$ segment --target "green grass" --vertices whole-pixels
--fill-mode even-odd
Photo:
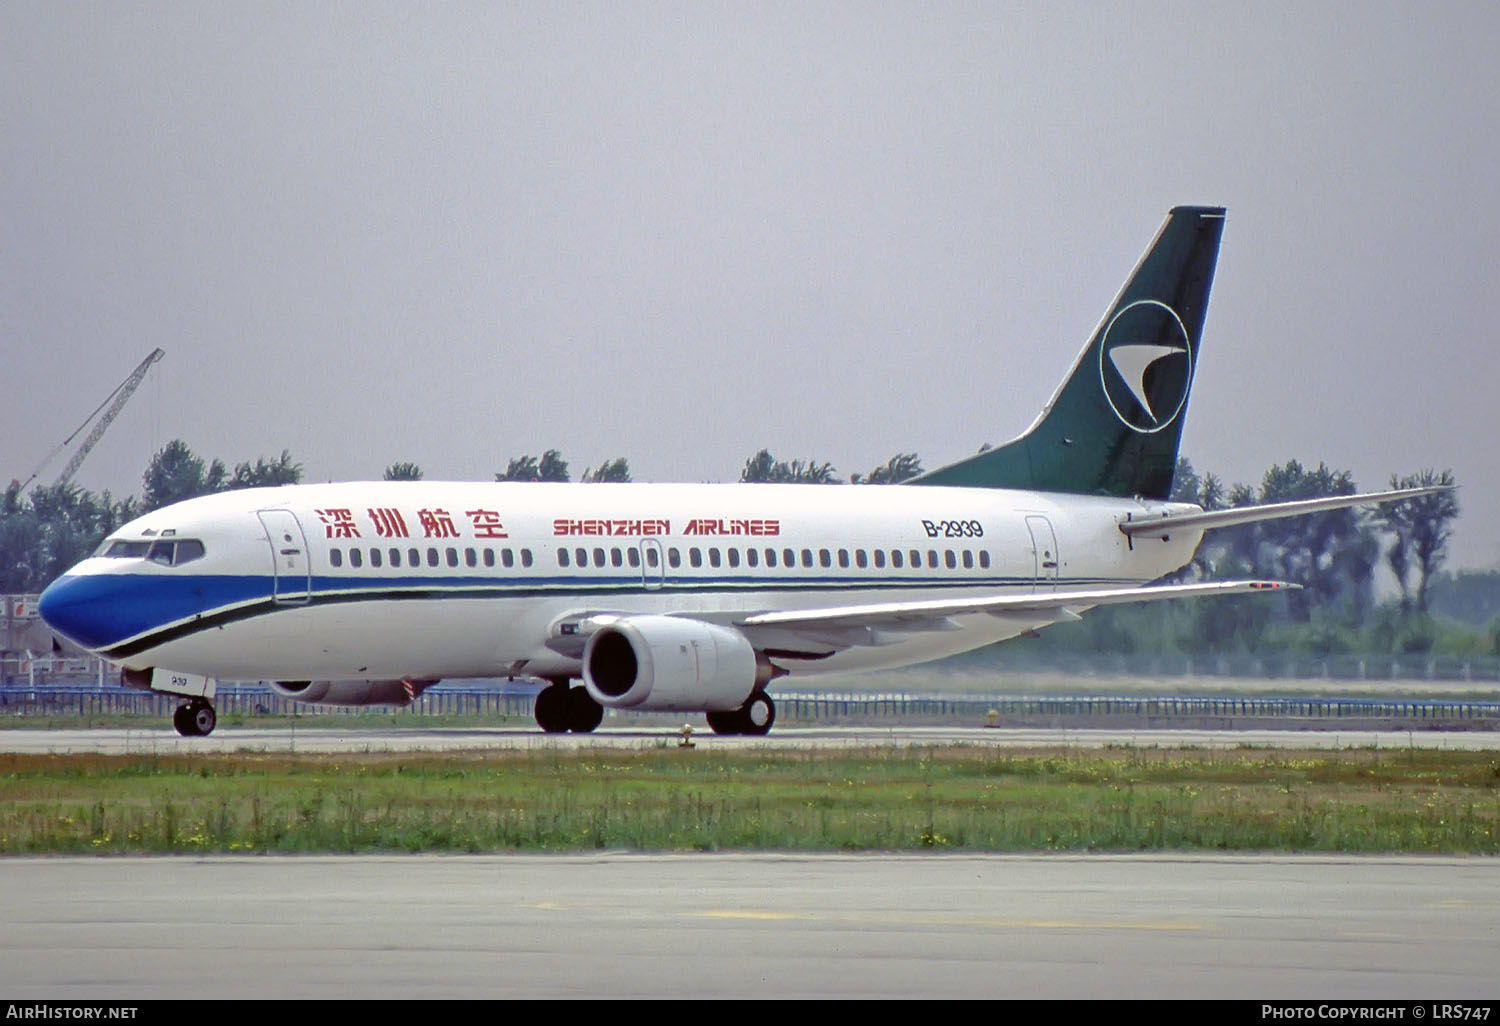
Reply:
[[[1044,751],[998,754],[992,749],[960,746],[909,750],[758,752],[682,749],[301,756],[270,754],[182,756],[0,755],[0,853],[441,852],[632,850],[828,850],[1121,851],[1178,849],[1500,854],[1500,760],[1492,753],[1416,750],[1301,753],[1146,749]]]

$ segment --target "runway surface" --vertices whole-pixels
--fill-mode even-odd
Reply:
[[[841,998],[1177,998],[1458,1000],[1495,997],[1500,926],[1500,862],[1485,859],[1123,856],[836,856],[603,854],[595,856],[6,859],[0,879],[7,929],[0,933],[0,989],[9,999],[294,998]]]
[[[1500,941],[1500,860],[1475,858],[1141,855],[974,856],[601,853],[596,855],[127,858],[9,858],[0,863],[0,992],[13,999],[574,997],[1173,998],[1456,1000],[1494,998]],[[181,738],[169,729],[0,730],[0,752],[341,752],[602,746],[642,749],[681,743],[672,729],[606,729],[590,736],[548,735],[530,729],[359,730],[223,728],[208,738]],[[1129,731],[843,727],[778,730],[766,738],[722,738],[694,731],[693,742],[706,748],[951,744],[1050,746],[1500,747],[1493,732]]]
[[[206,738],[183,738],[169,727],[41,730],[37,729],[0,730],[0,752],[143,754],[233,753],[238,751],[314,753],[604,747],[615,748],[651,748],[681,744],[680,728],[605,728],[588,735],[545,734],[535,727],[472,729],[346,729],[321,724],[316,727],[222,727]],[[720,737],[700,726],[691,732],[692,744],[705,748],[740,748],[777,749],[966,744],[1005,747],[1132,745],[1152,747],[1402,748],[1413,747],[1500,751],[1500,731],[1420,731],[1206,730],[937,727],[861,727],[777,728],[766,737]]]

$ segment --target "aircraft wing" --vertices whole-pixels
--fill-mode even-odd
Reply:
[[[1300,589],[1298,585],[1275,581],[1246,580],[1120,588],[1111,588],[915,601],[902,601],[760,613],[732,621],[754,642],[773,632],[787,632],[809,641],[817,640],[834,650],[857,645],[882,645],[904,640],[911,633],[960,629],[953,616],[985,614],[1034,626],[1080,619],[1079,613],[1092,606],[1245,593],[1256,591]]]
[[[1409,499],[1451,490],[1453,485],[1434,486],[1318,498],[1203,512],[1165,514],[1159,517],[1126,521],[1120,524],[1120,530],[1130,538],[1164,538],[1177,529],[1205,530],[1364,505]]]
[[[1080,611],[1100,605],[1237,594],[1277,590],[1300,590],[1300,585],[1277,581],[1247,580],[980,596],[950,599],[899,601],[755,613],[748,616],[718,612],[680,611],[672,615],[718,623],[739,629],[758,649],[816,659],[853,646],[878,646],[908,640],[912,633],[960,630],[954,616],[985,614],[1031,628],[1080,619]],[[580,611],[553,622],[546,645],[555,651],[577,658],[581,655],[589,635],[625,617],[628,613]]]

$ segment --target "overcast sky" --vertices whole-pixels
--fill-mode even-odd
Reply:
[[[0,0],[0,366],[5,407],[0,479],[24,478],[154,346],[167,353],[76,478],[84,487],[136,495],[149,456],[173,438],[229,464],[289,449],[310,481],[378,477],[392,461],[417,461],[431,478],[488,479],[514,455],[560,448],[575,470],[625,455],[637,480],[733,480],[753,452],[832,461],[843,477],[915,450],[929,469],[1021,432],[1053,390],[1173,204],[1221,204],[1230,210],[1182,449],[1199,470],[1257,484],[1265,467],[1293,458],[1350,470],[1365,489],[1425,467],[1452,468],[1463,487],[1454,565],[1500,566],[1500,362],[1496,355],[1500,268],[1500,4],[1490,3],[655,3],[106,3]]]

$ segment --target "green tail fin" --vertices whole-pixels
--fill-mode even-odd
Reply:
[[[1025,434],[1011,442],[912,479],[909,484],[1009,488],[1164,499],[1169,495],[1224,221],[1223,207],[1176,207],[1172,212],[1054,397]]]

